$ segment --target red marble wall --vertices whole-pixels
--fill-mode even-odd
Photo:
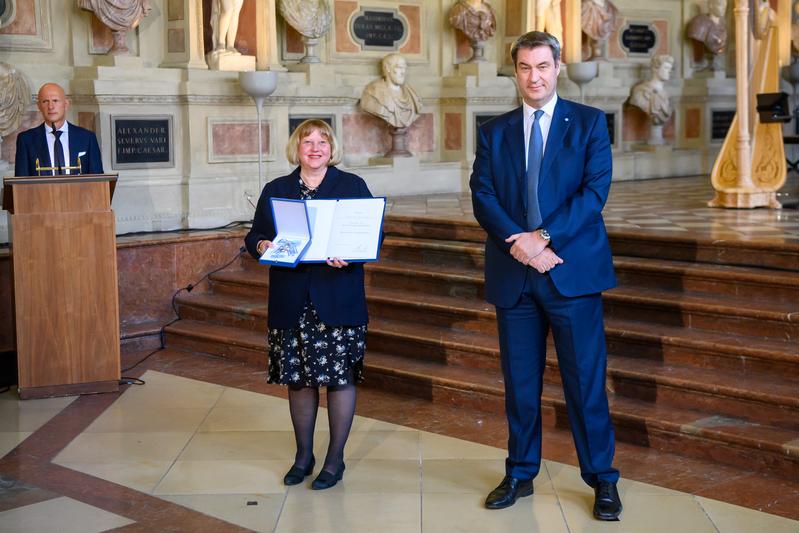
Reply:
[[[701,131],[701,108],[689,108],[685,110],[685,137],[691,139],[700,137]]]
[[[91,13],[91,53],[98,54],[105,54],[113,47],[113,38],[112,31],[99,20],[94,13]]]
[[[421,53],[421,15],[419,6],[405,5],[400,5],[398,8],[399,12],[403,14],[408,21],[408,38],[405,44],[400,48],[399,52],[405,54],[417,54]]]
[[[460,113],[445,113],[444,118],[444,150],[462,150],[462,119],[463,115]]]
[[[389,126],[382,120],[367,113],[361,113],[347,114],[342,117],[342,142],[345,154],[356,155],[381,156],[391,148],[391,137]],[[408,131],[408,150],[415,154],[435,151],[433,114],[423,113],[410,127]]]
[[[35,0],[17,0],[15,20],[11,24],[0,30],[0,34],[27,35],[37,35],[35,9]]]
[[[216,122],[211,125],[212,144],[210,148],[212,156],[231,156],[258,155],[258,127],[257,122],[242,123],[238,122],[232,123]],[[268,122],[264,122],[261,127],[262,131],[262,149],[264,153],[269,153],[270,139],[270,130]]]
[[[353,1],[348,1],[336,0],[334,7],[334,20],[336,44],[336,50],[339,52],[350,52],[354,53],[359,51],[359,46],[350,38],[348,24],[349,18],[358,8],[358,3]]]

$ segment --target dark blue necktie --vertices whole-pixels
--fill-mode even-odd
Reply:
[[[59,175],[63,174],[63,168],[65,165],[64,161],[63,148],[60,138],[62,131],[56,130],[54,126],[52,132],[55,138],[54,143],[54,167],[56,167],[56,174]]]
[[[529,140],[526,177],[527,175],[527,222],[529,231],[537,229],[540,225],[542,221],[539,205],[538,196],[538,189],[539,177],[543,152],[543,138],[540,126],[540,117],[545,113],[541,110],[534,111],[534,121],[531,128]]]

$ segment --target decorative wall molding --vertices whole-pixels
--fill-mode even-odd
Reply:
[[[50,10],[50,0],[35,0],[34,10],[36,34],[28,34],[0,33],[0,50],[17,51],[49,52],[53,50],[53,37]]]

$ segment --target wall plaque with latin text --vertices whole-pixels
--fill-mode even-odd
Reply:
[[[172,115],[122,116],[111,116],[112,134],[112,169],[133,169],[174,167],[173,150]]]
[[[399,15],[397,11],[389,9],[364,7],[352,17],[350,30],[353,38],[364,50],[375,50],[394,51],[398,50],[401,43],[406,39],[408,32],[407,24],[404,18]]]
[[[621,38],[622,47],[630,54],[643,55],[649,55],[657,43],[657,34],[649,24],[639,24],[631,23],[622,31]]]

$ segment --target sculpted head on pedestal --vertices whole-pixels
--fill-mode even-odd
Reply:
[[[109,53],[114,54],[125,54],[129,52],[125,42],[125,35],[128,30],[136,28],[139,24],[151,11],[150,0],[77,0],[79,8],[93,12],[103,24],[113,31],[114,39],[114,44]]]
[[[23,120],[27,107],[31,100],[31,94],[29,86],[24,77],[11,65],[0,61],[0,137],[11,133],[17,129]]]
[[[449,22],[454,28],[459,30],[468,38],[472,41],[485,41],[491,37],[496,33],[496,18],[492,7],[488,2],[480,0],[458,0],[451,8],[449,14]]]
[[[674,64],[674,57],[667,55],[659,55],[652,58],[650,68],[650,78],[633,86],[628,100],[629,104],[639,108],[649,115],[652,125],[661,125],[668,121],[673,111],[670,103],[669,96],[664,86],[664,82],[670,79]]]
[[[406,83],[407,63],[404,57],[395,52],[384,57],[381,64],[383,77],[368,84],[365,88],[361,97],[360,106],[363,110],[382,119],[395,128],[402,128],[410,126],[416,119],[421,109],[421,100],[415,91]]]

